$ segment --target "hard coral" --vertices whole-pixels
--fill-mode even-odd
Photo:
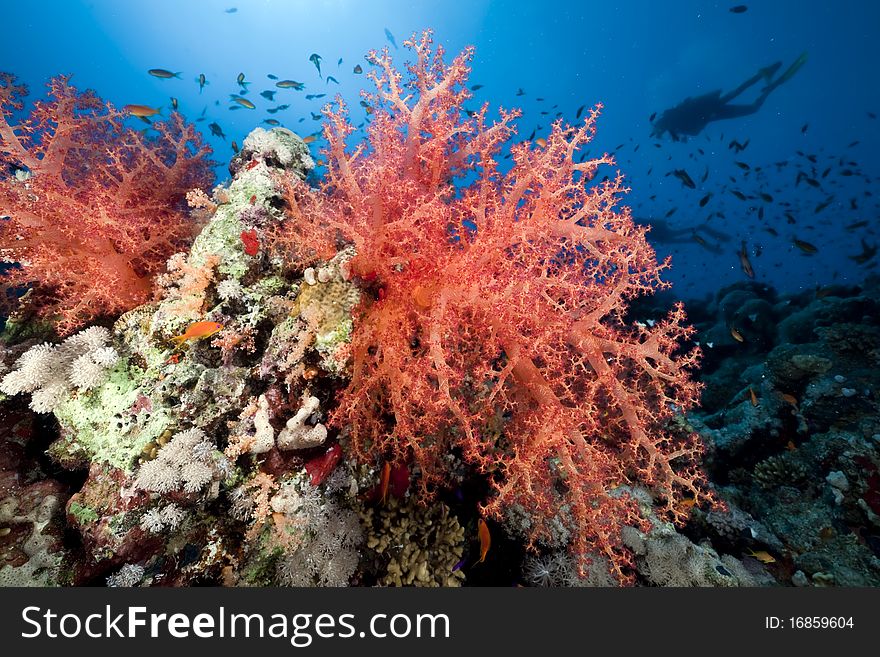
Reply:
[[[447,64],[427,33],[406,43],[418,56],[406,83],[386,51],[370,54],[377,93],[364,96],[374,111],[366,142],[347,152],[346,139],[354,132],[341,99],[325,110],[327,179],[319,195],[294,181],[288,191],[293,233],[316,249],[342,240],[354,244],[357,254],[350,262],[351,275],[370,291],[356,310],[351,346],[353,376],[331,420],[338,426],[351,425],[351,443],[358,457],[371,461],[413,459],[419,467],[423,496],[450,482],[449,455],[456,454],[488,477],[493,491],[482,512],[499,518],[508,508],[521,507],[532,513],[531,544],[549,539],[553,523],[561,522],[571,530],[571,549],[586,570],[590,552],[608,558],[617,577],[626,581],[632,561],[619,536],[621,526],[649,524],[636,501],[619,489],[632,481],[649,486],[666,517],[682,521],[691,505],[714,501],[697,464],[703,451],[696,434],[682,436],[663,430],[666,419],[697,402],[699,387],[687,373],[698,362],[698,350],[680,351],[680,341],[692,335],[679,304],[666,319],[649,327],[625,322],[628,300],[664,287],[655,255],[627,208],[615,208],[624,188],[621,176],[588,186],[600,165],[614,164],[609,155],[576,163],[577,154],[592,138],[598,107],[577,128],[555,122],[544,146],[523,142],[510,146],[512,165],[505,174],[495,158],[514,133],[515,111],[504,111],[490,124],[486,105],[468,116],[463,110],[471,48]]]
[[[58,317],[57,332],[65,335],[98,316],[118,314],[148,300],[152,276],[162,268],[167,257],[186,244],[194,229],[184,213],[186,192],[195,187],[208,187],[212,180],[210,150],[201,140],[197,131],[175,112],[165,121],[152,123],[153,137],[124,126],[125,114],[102,102],[93,92],[78,92],[64,75],[49,81],[49,100],[35,102],[31,114],[14,125],[12,116],[21,109],[26,89],[7,73],[0,73],[0,164],[13,174],[0,179],[0,218],[0,254],[3,260],[14,265],[4,273],[6,287],[34,286],[32,299],[46,316]]]

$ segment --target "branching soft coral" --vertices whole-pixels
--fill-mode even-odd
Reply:
[[[2,260],[13,265],[3,274],[8,287],[29,285],[35,288],[30,298],[46,316],[58,319],[57,331],[64,335],[99,315],[118,314],[148,299],[152,276],[161,269],[168,256],[184,247],[195,228],[185,215],[185,193],[194,187],[209,187],[212,181],[210,149],[202,142],[197,131],[175,112],[166,121],[153,123],[148,135],[123,126],[125,116],[91,92],[79,93],[63,75],[50,81],[48,100],[35,102],[29,116],[13,124],[13,116],[22,109],[26,89],[9,74],[0,72],[0,163],[5,170],[0,181],[0,218],[0,248]]]
[[[288,194],[296,237],[316,247],[341,239],[356,245],[350,271],[374,293],[357,308],[352,344],[353,376],[332,419],[337,426],[350,425],[352,445],[361,458],[373,461],[413,459],[420,469],[423,495],[449,482],[449,454],[456,453],[489,478],[493,492],[482,510],[493,517],[517,506],[532,515],[531,543],[549,538],[556,522],[570,529],[572,551],[587,568],[590,553],[606,556],[617,576],[626,581],[632,560],[618,537],[621,525],[647,526],[642,512],[624,487],[638,484],[651,488],[660,509],[671,519],[682,520],[691,504],[714,503],[698,466],[702,448],[696,435],[682,437],[664,430],[664,421],[697,401],[699,389],[687,372],[697,364],[698,351],[681,352],[679,343],[690,335],[681,305],[652,327],[625,323],[628,300],[664,287],[655,255],[627,208],[615,207],[625,189],[620,178],[589,185],[600,165],[614,163],[608,156],[577,163],[574,158],[593,136],[598,107],[576,128],[556,121],[544,147],[524,142],[511,146],[512,167],[502,174],[495,157],[514,133],[515,112],[505,111],[490,125],[486,105],[469,117],[463,112],[471,48],[444,65],[442,48],[432,51],[430,32],[406,42],[418,56],[407,81],[393,67],[387,50],[370,54],[377,93],[364,97],[375,109],[366,142],[346,151],[346,139],[354,132],[341,101],[324,112],[328,179],[319,195],[294,182]]]

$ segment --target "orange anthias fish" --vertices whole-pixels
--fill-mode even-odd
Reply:
[[[748,550],[746,554],[756,559],[762,563],[767,564],[775,563],[776,559],[768,552],[763,550],[758,551]]]
[[[124,106],[123,110],[136,117],[141,118],[145,118],[159,114],[161,110],[145,105],[130,104]]]
[[[798,402],[797,398],[792,395],[785,393],[781,393],[781,397],[784,401],[793,406],[796,411],[798,410]]]
[[[730,327],[730,333],[732,338],[738,342],[742,343],[744,342],[744,338],[740,332],[734,327]]]
[[[224,326],[220,323],[208,321],[199,321],[189,325],[183,334],[172,338],[178,346],[189,340],[199,339],[211,336],[224,329]]]
[[[478,532],[480,543],[480,559],[475,563],[483,563],[490,548],[491,544],[491,536],[487,525],[481,517],[478,521]]]
[[[749,388],[750,400],[753,407],[757,407],[759,405],[759,401],[755,392],[753,388],[750,386]]]
[[[740,262],[742,270],[746,274],[748,278],[753,279],[755,276],[753,268],[749,259],[745,241],[743,241],[739,255]]]
[[[380,478],[380,502],[384,505],[387,500],[389,488],[391,469],[391,463],[387,460],[383,467]]]

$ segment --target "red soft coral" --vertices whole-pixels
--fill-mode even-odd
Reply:
[[[35,103],[30,115],[14,125],[11,118],[21,107],[26,90],[10,74],[0,75],[0,162],[7,170],[0,181],[0,218],[0,253],[4,262],[13,263],[4,274],[6,286],[34,286],[31,297],[44,315],[57,319],[56,329],[63,336],[98,316],[117,314],[149,299],[152,276],[161,269],[169,255],[185,246],[195,227],[185,214],[185,193],[194,187],[209,187],[213,178],[208,148],[201,140],[197,131],[175,112],[167,121],[152,123],[153,137],[123,126],[125,116],[91,92],[79,93],[63,75],[49,82],[49,99]]]
[[[320,196],[295,182],[288,195],[295,221],[291,230],[317,250],[340,238],[357,246],[350,269],[373,293],[359,307],[352,339],[353,376],[332,419],[336,425],[350,425],[352,446],[361,458],[373,461],[414,459],[424,495],[450,482],[450,454],[455,453],[488,477],[493,491],[482,511],[496,517],[516,507],[531,516],[531,542],[548,539],[560,523],[570,531],[570,547],[586,568],[591,554],[604,556],[617,576],[626,581],[632,560],[619,539],[622,524],[647,527],[644,513],[623,487],[638,484],[651,488],[661,513],[681,521],[691,503],[714,502],[698,467],[702,447],[696,435],[684,436],[663,429],[674,413],[696,403],[699,389],[687,372],[697,364],[698,350],[680,352],[680,342],[691,335],[680,306],[656,326],[630,325],[624,319],[629,299],[663,288],[655,255],[627,208],[615,208],[624,189],[620,177],[588,186],[600,165],[613,163],[607,156],[578,163],[574,160],[592,136],[598,108],[577,128],[556,121],[544,147],[523,142],[511,147],[512,167],[501,174],[494,156],[512,135],[515,112],[504,112],[490,126],[485,106],[468,118],[463,111],[471,48],[446,65],[439,47],[432,54],[430,33],[406,42],[418,55],[405,85],[386,52],[370,54],[377,93],[364,98],[375,108],[366,143],[347,153],[344,140],[353,132],[342,103],[325,111],[328,179]]]

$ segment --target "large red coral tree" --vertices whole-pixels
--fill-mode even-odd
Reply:
[[[168,120],[153,123],[149,131],[137,131],[124,125],[126,114],[101,101],[93,92],[79,93],[63,75],[50,81],[48,99],[35,102],[29,115],[13,122],[22,109],[26,89],[9,73],[0,73],[0,168],[0,256],[7,266],[3,276],[6,290],[30,286],[33,290],[28,297],[45,316],[57,320],[56,328],[63,336],[98,316],[117,314],[149,299],[153,275],[161,269],[169,255],[184,247],[193,234],[193,226],[185,212],[185,193],[193,187],[210,187],[213,177],[209,147],[204,144],[195,128],[174,112]]]
[[[463,109],[471,48],[447,64],[427,33],[406,43],[417,54],[406,81],[393,66],[387,50],[369,55],[377,92],[364,98],[375,109],[366,142],[347,150],[346,139],[354,132],[341,101],[325,111],[327,179],[319,195],[296,183],[289,192],[294,234],[320,251],[341,238],[357,247],[351,270],[372,292],[357,310],[352,342],[353,376],[332,419],[350,427],[354,452],[367,461],[412,459],[420,471],[421,492],[428,495],[451,480],[451,454],[457,454],[489,479],[492,493],[481,511],[500,520],[508,509],[530,515],[530,546],[549,539],[561,524],[570,531],[570,548],[585,569],[594,554],[605,558],[616,576],[627,581],[632,561],[620,538],[621,525],[648,526],[644,514],[626,487],[636,485],[650,488],[661,515],[682,521],[691,505],[714,501],[699,468],[701,445],[697,435],[680,435],[663,427],[676,412],[693,406],[700,390],[688,372],[697,365],[699,350],[679,347],[692,334],[679,304],[666,319],[650,327],[624,321],[629,300],[664,287],[655,255],[627,208],[616,205],[624,189],[621,178],[591,183],[599,166],[613,163],[608,156],[576,163],[576,157],[593,136],[598,107],[576,128],[556,121],[544,146],[523,142],[511,146],[512,166],[502,173],[495,157],[514,133],[515,112],[500,111],[500,118],[489,124],[486,105],[469,116]]]

